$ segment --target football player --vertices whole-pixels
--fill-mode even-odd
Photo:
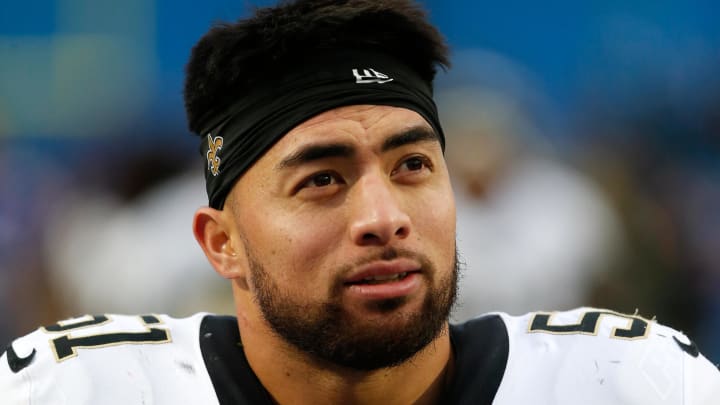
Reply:
[[[200,136],[209,204],[196,210],[193,226],[194,235],[215,270],[232,284],[236,317],[221,317],[203,313],[181,320],[158,314],[85,316],[47,326],[13,342],[0,359],[0,389],[3,404],[543,404],[549,405],[604,404],[717,404],[720,399],[720,373],[683,334],[642,317],[589,308],[557,313],[533,313],[516,318],[502,313],[487,314],[455,326],[447,321],[456,293],[455,205],[443,153],[445,138],[431,92],[436,69],[448,65],[447,47],[419,6],[408,0],[302,0],[257,10],[251,18],[214,27],[195,45],[187,69],[185,97],[190,128]]]

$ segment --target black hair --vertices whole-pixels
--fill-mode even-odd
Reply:
[[[187,65],[184,92],[185,106],[190,130],[195,133],[202,131],[203,120],[208,112],[221,110],[230,105],[241,95],[249,92],[264,78],[290,73],[294,65],[316,55],[349,49],[369,50],[394,56],[416,72],[423,79],[431,85],[438,67],[449,68],[448,47],[438,30],[428,21],[427,14],[420,5],[411,0],[299,0],[281,2],[277,6],[256,9],[252,17],[232,23],[221,23],[210,29],[193,48]]]

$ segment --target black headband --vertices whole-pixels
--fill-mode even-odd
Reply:
[[[304,61],[287,69],[297,69],[279,78],[271,78],[255,85],[256,90],[249,94],[243,95],[224,113],[210,113],[201,136],[201,153],[207,159],[206,176],[206,186],[210,207],[222,209],[227,195],[239,177],[276,142],[297,125],[323,112],[343,106],[364,104],[402,107],[415,111],[425,118],[435,131],[444,150],[444,136],[432,96],[432,86],[406,65],[394,58],[379,53],[348,51]]]

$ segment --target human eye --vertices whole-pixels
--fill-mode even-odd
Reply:
[[[314,188],[324,188],[342,183],[342,179],[337,173],[331,172],[319,172],[321,173],[316,173],[306,178],[301,182],[297,188],[297,192],[303,189]]]
[[[401,161],[396,168],[392,171],[391,175],[396,176],[396,175],[413,174],[421,173],[427,171],[431,171],[433,167],[430,160],[426,157],[418,155],[414,155],[407,158]]]

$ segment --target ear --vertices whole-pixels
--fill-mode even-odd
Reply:
[[[239,244],[239,238],[233,236],[232,222],[227,216],[227,212],[208,207],[201,207],[195,213],[193,223],[193,232],[196,239],[211,264],[218,274],[227,279],[233,279],[245,276],[245,271],[247,267],[244,263],[244,255],[235,249],[244,247],[234,245]]]

